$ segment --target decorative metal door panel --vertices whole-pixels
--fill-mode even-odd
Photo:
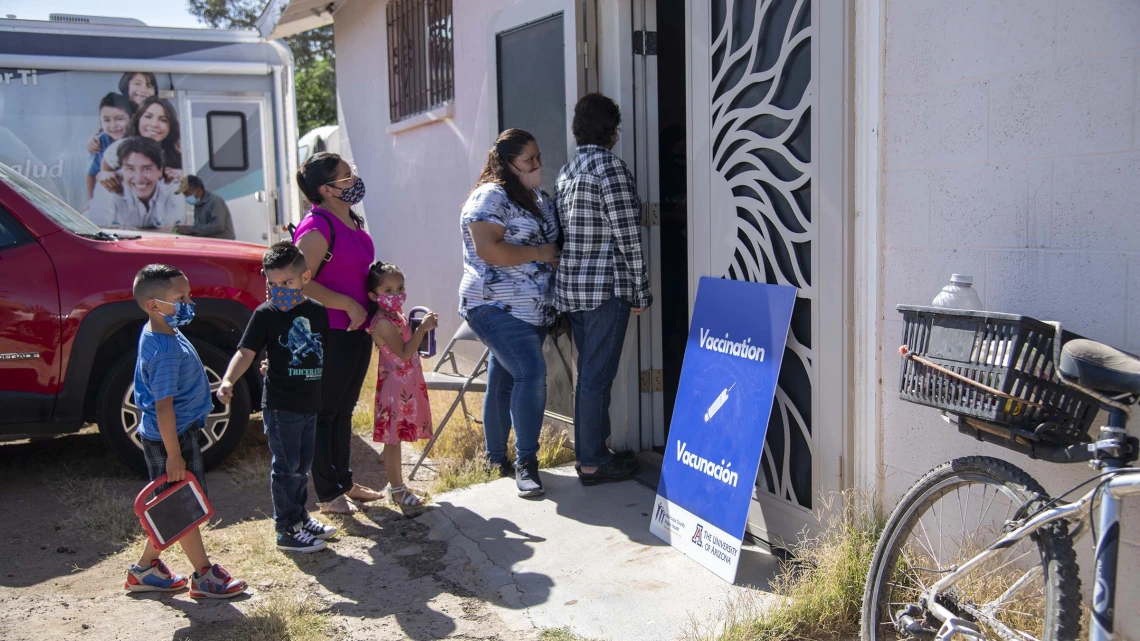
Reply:
[[[844,87],[845,3],[802,0],[714,0],[693,5],[693,53],[694,202],[708,197],[708,222],[695,224],[694,265],[707,265],[710,274],[735,279],[795,286],[799,290],[762,458],[749,525],[753,533],[772,542],[791,541],[804,526],[812,527],[820,493],[836,490],[842,483],[842,448],[846,440],[847,413],[845,320],[848,316],[845,259],[846,235]]]

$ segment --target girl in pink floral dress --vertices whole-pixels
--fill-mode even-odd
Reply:
[[[431,438],[432,420],[428,395],[418,351],[428,331],[438,326],[438,316],[434,313],[427,314],[414,334],[402,309],[406,297],[404,276],[397,266],[380,261],[371,266],[367,284],[370,299],[377,304],[378,309],[368,329],[379,352],[379,359],[374,419],[374,441],[385,445],[382,456],[389,483],[387,490],[390,500],[402,507],[415,507],[423,505],[423,500],[407,489],[402,478],[401,443]]]

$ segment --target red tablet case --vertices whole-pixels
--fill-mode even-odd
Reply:
[[[190,531],[212,518],[214,514],[214,510],[196,477],[191,472],[186,471],[184,480],[173,484],[152,500],[148,502],[147,497],[154,492],[156,488],[166,482],[168,476],[164,474],[144,487],[137,496],[134,503],[134,510],[152,545],[161,552],[172,545]],[[192,484],[196,495],[204,509],[205,514],[173,536],[166,540],[162,540],[159,534],[155,532],[150,521],[147,517],[146,512],[188,484]]]

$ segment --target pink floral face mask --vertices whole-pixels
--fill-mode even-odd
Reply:
[[[407,294],[377,294],[376,301],[379,308],[390,313],[397,314],[402,314],[402,307],[407,298]]]

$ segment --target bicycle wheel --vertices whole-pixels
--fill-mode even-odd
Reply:
[[[969,457],[946,462],[926,474],[909,489],[888,520],[873,557],[865,587],[862,618],[862,640],[871,641],[890,639],[933,639],[943,623],[919,602],[925,590],[1000,539],[1008,521],[1049,500],[1044,490],[1031,476],[1010,463],[987,457]],[[941,594],[937,602],[959,618],[975,625],[989,639],[1068,641],[1077,638],[1080,625],[1080,588],[1076,558],[1066,524],[1059,521],[1012,545],[971,570]]]

